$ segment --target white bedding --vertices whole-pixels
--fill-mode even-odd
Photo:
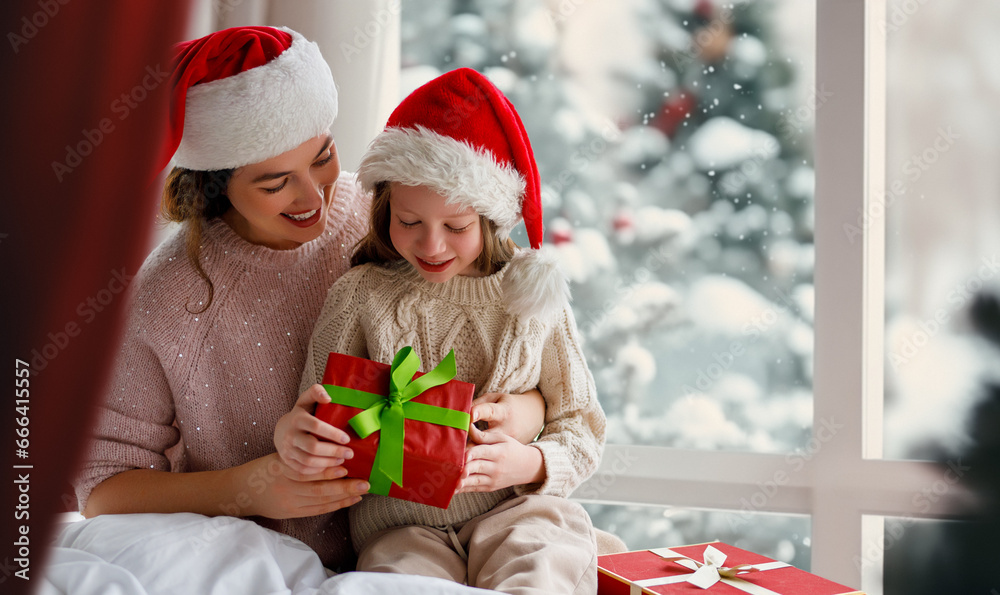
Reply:
[[[419,595],[470,595],[495,593],[427,577],[354,572],[334,576],[322,566],[318,556],[300,541],[240,519],[181,513],[169,514],[104,515],[70,524],[56,539],[38,595],[76,595],[232,594],[357,595],[400,593]]]

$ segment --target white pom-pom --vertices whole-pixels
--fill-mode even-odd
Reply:
[[[525,249],[517,251],[507,266],[502,282],[502,286],[508,311],[516,315],[540,317],[547,320],[562,310],[569,301],[569,291],[567,279],[560,267],[558,255],[546,245],[539,249]]]

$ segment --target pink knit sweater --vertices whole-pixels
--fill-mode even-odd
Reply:
[[[350,250],[367,229],[369,199],[350,173],[339,178],[325,235],[294,250],[275,250],[246,242],[218,218],[208,225],[201,250],[201,263],[215,287],[214,301],[206,311],[193,314],[207,298],[207,286],[187,260],[182,232],[170,237],[150,254],[132,284],[132,303],[125,335],[88,458],[75,483],[81,511],[95,485],[116,474],[138,468],[177,471],[205,471],[231,468],[274,452],[273,431],[277,421],[296,402],[309,339],[329,287],[349,268]],[[330,568],[338,567],[353,554],[348,535],[345,510],[329,515],[290,520],[254,519],[260,524],[300,539],[312,547]],[[246,497],[259,493],[266,479],[247,485]],[[239,499],[219,512],[238,515]]]

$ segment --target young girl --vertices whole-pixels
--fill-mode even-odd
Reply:
[[[604,442],[605,424],[567,300],[566,283],[551,257],[539,250],[542,232],[538,174],[528,139],[514,107],[486,78],[469,68],[445,73],[412,93],[394,111],[385,130],[372,142],[358,172],[363,186],[374,191],[370,229],[353,256],[351,269],[332,286],[311,340],[301,388],[320,383],[328,352],[339,352],[389,363],[398,349],[411,345],[422,359],[425,372],[454,348],[459,379],[476,384],[477,392],[517,392],[538,386],[547,401],[546,425],[539,438],[528,446],[494,431],[469,430],[477,444],[468,449],[462,486],[447,510],[376,495],[367,495],[350,512],[352,541],[359,552],[358,569],[435,576],[510,593],[593,593],[596,589],[596,544],[589,518],[582,508],[564,498],[596,469]],[[303,459],[315,443],[295,421],[304,417],[301,409],[284,416],[275,430],[279,454],[285,460]],[[507,236],[523,216],[533,250],[519,250]]]

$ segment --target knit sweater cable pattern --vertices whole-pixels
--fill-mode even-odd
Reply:
[[[510,315],[505,309],[501,285],[505,270],[482,278],[457,276],[445,283],[427,283],[405,260],[385,266],[363,265],[346,273],[330,290],[311,340],[300,390],[321,381],[328,353],[337,352],[389,363],[400,348],[411,345],[421,359],[421,371],[428,372],[452,349],[456,350],[457,379],[476,384],[476,396],[491,392],[522,393],[537,387],[546,399],[545,429],[533,444],[542,452],[546,476],[545,482],[487,493],[456,494],[447,510],[370,494],[351,508],[351,535],[358,549],[371,534],[387,527],[409,524],[441,526],[463,522],[487,511],[512,493],[566,496],[596,470],[604,444],[606,420],[597,400],[594,382],[585,361],[573,316],[567,302],[557,318],[549,321]]]
[[[89,454],[75,484],[82,511],[95,485],[126,470],[203,471],[228,469],[274,452],[273,433],[277,420],[294,407],[308,343],[328,287],[349,268],[349,252],[367,229],[369,196],[361,190],[352,174],[342,174],[335,189],[325,232],[321,237],[292,250],[275,250],[246,242],[220,219],[211,220],[204,231],[200,262],[216,288],[211,306],[199,313],[207,296],[207,285],[196,273],[186,257],[184,233],[175,233],[152,252],[133,281],[130,310],[126,330]],[[253,518],[262,525],[300,539],[315,549],[330,568],[353,556],[347,541],[346,515],[342,512],[317,517],[283,520]],[[239,517],[248,500],[261,493],[268,478],[247,484],[245,492],[218,512]]]

